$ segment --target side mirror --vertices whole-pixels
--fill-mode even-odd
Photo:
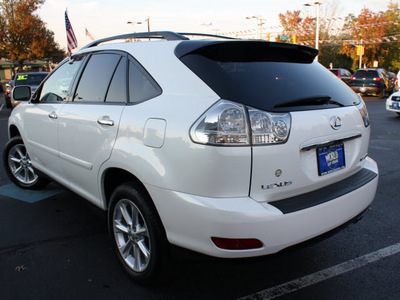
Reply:
[[[13,88],[12,93],[12,99],[16,101],[29,101],[31,98],[31,87],[29,86],[17,86]]]

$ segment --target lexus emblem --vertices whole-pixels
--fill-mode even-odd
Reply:
[[[342,124],[341,119],[337,116],[333,116],[333,118],[332,116],[330,120],[330,124],[332,128],[332,129],[337,130],[339,130],[340,129]]]

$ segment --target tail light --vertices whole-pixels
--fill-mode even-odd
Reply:
[[[398,85],[398,77],[395,82],[396,85]]]
[[[368,127],[370,125],[369,116],[366,105],[361,96],[359,94],[360,101],[357,106],[358,109],[360,113],[364,123],[365,127]]]
[[[284,113],[280,114],[270,113],[233,102],[225,100],[220,100],[204,113],[193,125],[190,130],[190,135],[193,141],[197,143],[204,144],[226,146],[255,145],[263,145],[284,143],[288,138],[290,130],[291,117],[289,113]]]
[[[351,77],[351,80],[356,80],[356,77]]]
[[[380,77],[376,77],[372,79],[375,81],[380,81],[382,79]]]

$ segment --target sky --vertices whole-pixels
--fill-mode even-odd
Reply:
[[[316,6],[303,6],[309,2],[317,2],[316,0],[206,0],[197,1],[189,0],[71,0],[46,0],[37,12],[43,21],[47,24],[47,28],[54,32],[56,41],[66,51],[66,36],[64,16],[65,10],[68,9],[68,16],[78,41],[78,49],[89,43],[90,39],[85,33],[85,27],[95,39],[132,32],[140,32],[147,31],[147,24],[144,19],[149,18],[150,27],[151,31],[159,31],[196,32],[218,34],[246,31],[256,33],[256,18],[246,19],[246,17],[258,16],[264,21],[263,30],[273,33],[279,31],[279,14],[288,11],[301,10],[303,16],[316,17]],[[320,4],[320,17],[326,15],[326,10],[335,11],[335,17],[344,17],[350,13],[358,16],[363,8],[367,8],[375,12],[386,11],[390,0],[321,0],[317,1],[326,3]],[[399,3],[400,0],[391,0],[394,3]],[[132,25],[126,22],[141,23]]]

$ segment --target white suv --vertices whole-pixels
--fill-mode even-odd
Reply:
[[[12,181],[24,188],[38,188],[44,185],[49,177],[107,211],[110,234],[117,254],[127,272],[139,282],[147,282],[154,279],[164,267],[171,244],[212,256],[226,258],[250,257],[270,254],[327,232],[353,219],[365,210],[374,199],[378,181],[377,164],[367,156],[370,133],[368,114],[363,100],[348,87],[314,59],[319,51],[305,46],[273,42],[220,39],[213,38],[189,40],[188,35],[169,32],[154,32],[118,36],[93,42],[60,64],[43,82],[31,99],[29,87],[16,87],[13,92],[13,99],[24,102],[14,109],[9,119],[9,139],[4,152],[4,165]],[[115,43],[116,39],[130,39],[143,41]]]

